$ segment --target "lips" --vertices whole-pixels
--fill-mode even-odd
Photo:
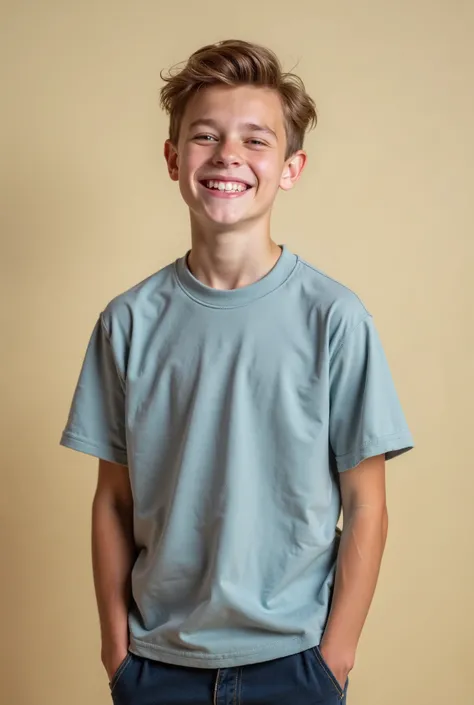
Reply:
[[[226,183],[239,183],[243,184],[248,188],[252,188],[253,184],[240,178],[221,177],[215,176],[210,176],[205,178],[199,179],[199,183],[206,186],[208,181],[216,181]]]

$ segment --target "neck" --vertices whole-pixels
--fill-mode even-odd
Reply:
[[[195,278],[210,287],[223,290],[237,289],[252,284],[266,275],[275,265],[281,254],[281,248],[271,239],[269,228],[261,229],[256,227],[252,230],[247,227],[245,231],[230,230],[211,232],[203,230],[200,225],[192,222],[191,234],[192,240],[191,251],[187,260],[188,267]]]

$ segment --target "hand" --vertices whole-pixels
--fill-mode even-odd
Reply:
[[[127,647],[120,648],[116,647],[115,648],[102,651],[101,659],[108,676],[109,683],[111,682],[113,677],[120,665],[127,655],[128,651]]]
[[[348,666],[346,660],[342,659],[337,653],[328,649],[321,643],[319,649],[323,659],[342,689],[344,689],[349,672],[352,670],[352,666]]]

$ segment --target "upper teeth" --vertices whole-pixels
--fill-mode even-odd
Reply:
[[[207,188],[213,188],[221,190],[230,191],[244,191],[248,187],[244,184],[239,182],[224,182],[211,180],[207,182]]]

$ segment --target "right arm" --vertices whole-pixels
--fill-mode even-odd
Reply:
[[[137,555],[133,534],[133,501],[127,466],[100,459],[97,486],[92,506],[92,531],[91,542],[94,583],[101,630],[101,659],[110,681],[112,676],[126,655],[129,643],[128,622],[128,614],[131,595],[131,572]]]

